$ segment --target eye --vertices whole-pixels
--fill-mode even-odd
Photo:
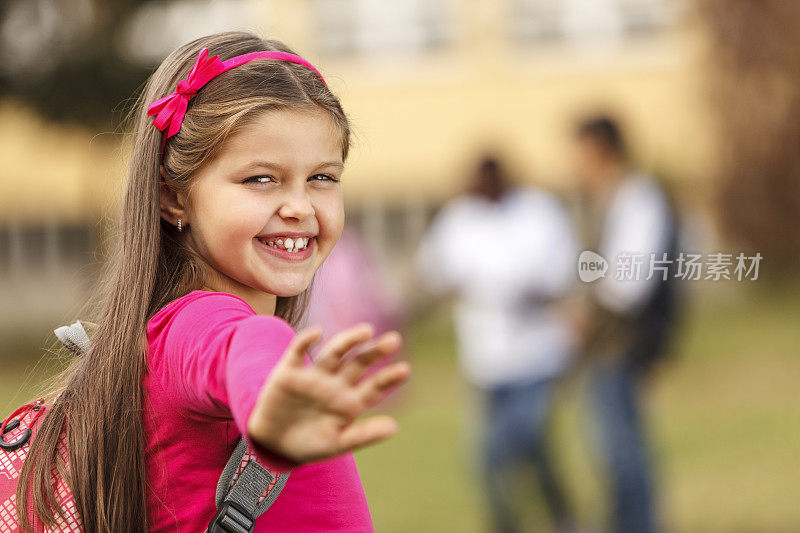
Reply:
[[[321,181],[328,180],[334,182],[339,182],[339,180],[332,176],[325,174],[317,174],[311,177],[312,178],[321,177],[325,179],[321,180],[315,180],[317,181]]]
[[[270,176],[266,175],[260,175],[258,176],[253,176],[246,179],[243,183],[265,183],[267,182],[259,181],[253,181],[256,180],[260,180],[261,178],[272,179],[274,179]]]

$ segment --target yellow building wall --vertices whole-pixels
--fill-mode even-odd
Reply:
[[[682,50],[661,50],[661,55],[644,61],[637,57],[602,58],[598,61],[580,61],[554,50],[550,57],[529,58],[521,53],[486,72],[481,64],[450,64],[448,59],[424,59],[426,66],[409,69],[407,78],[396,72],[381,83],[355,67],[322,65],[344,81],[334,84],[360,135],[345,178],[350,182],[349,192],[359,199],[375,195],[393,198],[421,195],[443,198],[458,190],[486,143],[507,153],[519,179],[559,188],[569,186],[569,140],[575,120],[585,111],[608,108],[620,114],[626,126],[632,153],[642,165],[667,171],[671,177],[685,181],[708,181],[715,158],[714,134],[704,99],[700,66],[682,55]],[[417,73],[421,68],[432,73],[430,81]]]
[[[359,204],[374,198],[383,202],[439,201],[460,190],[475,161],[488,143],[503,150],[517,179],[560,188],[569,186],[569,137],[574,120],[582,111],[608,104],[624,118],[632,150],[643,165],[668,171],[671,177],[707,188],[714,166],[716,146],[703,88],[704,54],[700,32],[688,24],[656,36],[604,50],[577,49],[566,46],[522,47],[513,45],[502,33],[503,2],[466,2],[457,15],[458,38],[444,51],[419,55],[400,54],[363,58],[329,58],[315,48],[308,1],[258,2],[265,22],[252,28],[264,36],[280,38],[317,65],[341,100],[354,125],[354,145],[343,180],[348,204]],[[0,101],[1,217],[20,219],[53,216],[63,219],[94,219],[118,198],[126,167],[121,135],[53,124],[12,102]]]
[[[119,190],[119,135],[114,136],[107,132],[94,132],[82,126],[54,124],[20,102],[7,98],[0,101],[0,222],[10,221],[37,224],[55,221],[70,223],[95,219],[115,196],[113,192]]]
[[[328,58],[315,48],[312,28],[301,22],[313,19],[309,1],[279,0],[264,11],[266,19],[280,22],[258,28],[265,35],[282,39],[319,66],[352,119],[358,136],[345,176],[348,198],[356,203],[378,196],[392,202],[420,196],[441,200],[457,191],[485,145],[498,146],[507,154],[518,179],[560,188],[569,186],[569,140],[574,121],[585,111],[610,108],[624,120],[633,154],[641,165],[667,172],[673,180],[709,182],[716,156],[715,138],[704,91],[705,48],[701,32],[688,16],[677,26],[654,36],[626,40],[616,47],[582,49],[564,45],[534,47],[514,45],[503,30],[508,2],[461,2],[456,15],[457,39],[446,51],[422,54],[391,54],[380,57]]]

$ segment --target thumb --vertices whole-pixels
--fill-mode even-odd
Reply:
[[[304,357],[309,348],[321,339],[322,334],[322,330],[320,326],[312,326],[301,330],[293,337],[285,352],[285,357],[286,363],[295,366],[303,366]]]

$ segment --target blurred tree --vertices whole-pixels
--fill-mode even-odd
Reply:
[[[710,39],[710,79],[711,101],[719,130],[722,152],[719,199],[721,221],[728,238],[749,252],[760,251],[764,259],[764,273],[791,274],[800,263],[800,163],[800,30],[800,0],[697,0],[698,13]]]
[[[37,109],[50,119],[75,121],[94,128],[113,128],[114,113],[122,114],[124,105],[149,73],[151,69],[125,61],[116,42],[125,22],[145,0],[4,0],[0,5],[0,96],[13,96]]]

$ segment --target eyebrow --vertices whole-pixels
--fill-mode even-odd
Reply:
[[[265,160],[254,160],[244,166],[241,170],[244,171],[252,170],[258,168],[267,168],[284,172],[288,172],[288,168],[281,164]],[[334,167],[340,170],[344,169],[344,164],[339,161],[328,161],[321,163],[315,167],[315,170],[327,167]]]

